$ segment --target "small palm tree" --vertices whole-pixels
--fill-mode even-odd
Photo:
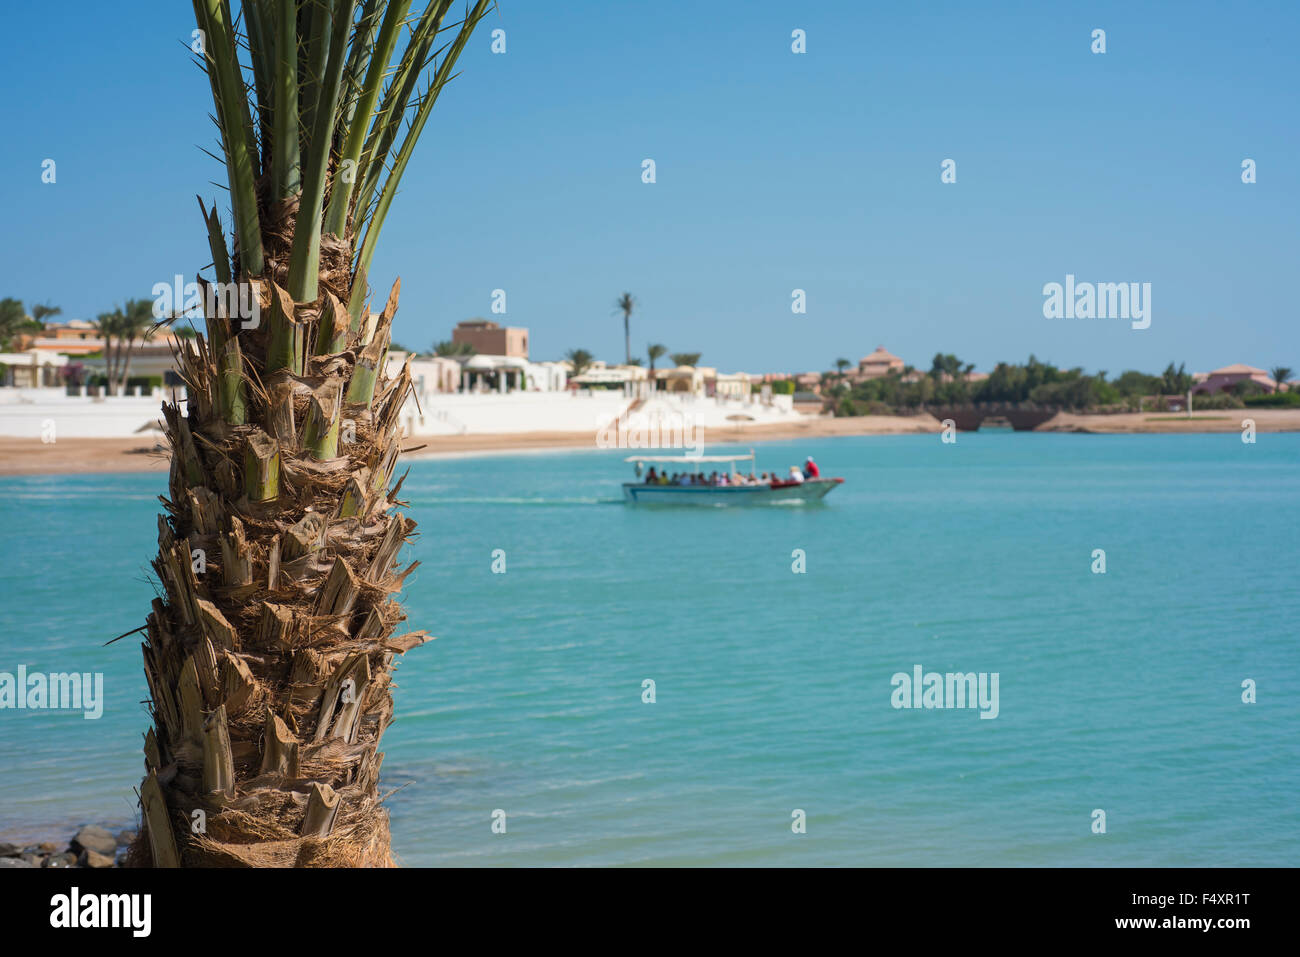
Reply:
[[[666,345],[658,344],[649,344],[647,347],[647,353],[649,361],[649,367],[648,378],[653,390],[655,381],[655,366],[656,360],[665,355],[667,351]]]
[[[119,313],[120,317],[118,329],[119,343],[118,350],[118,371],[119,375],[118,394],[125,394],[128,380],[131,360],[131,351],[137,339],[144,341],[152,335],[154,324],[152,304],[148,299],[128,299]]]
[[[575,378],[581,375],[591,366],[594,361],[594,356],[588,351],[584,349],[573,349],[566,353],[566,357],[571,364],[573,369],[571,377]]]
[[[116,376],[114,341],[123,325],[121,312],[120,308],[113,311],[99,314],[94,322],[100,336],[105,342],[104,352],[106,379],[106,394],[113,395],[115,390]]]
[[[28,320],[25,310],[21,301],[14,298],[6,298],[0,301],[0,349],[7,350],[13,337],[22,332]]]
[[[1282,366],[1277,366],[1272,369],[1270,373],[1275,382],[1275,392],[1279,392],[1283,391],[1293,372],[1290,367]]]
[[[694,366],[699,363],[702,353],[675,353],[670,355],[670,358],[676,366]]]
[[[124,305],[111,312],[100,314],[96,322],[100,335],[105,339],[106,390],[109,395],[125,394],[131,359],[131,351],[137,339],[142,341],[148,339],[152,333],[154,325],[151,301],[128,299]]]
[[[435,356],[453,358],[469,357],[477,354],[475,349],[470,343],[446,340],[434,343],[433,350]]]
[[[627,364],[631,364],[630,342],[630,316],[636,306],[636,300],[629,292],[625,292],[616,300],[615,311],[622,311],[625,330],[625,340],[626,360]]]
[[[837,358],[834,363],[837,371],[840,377],[843,378],[846,369],[852,365],[851,361],[845,358]]]
[[[45,319],[63,313],[61,308],[47,303],[34,305],[31,312],[31,317],[33,321],[42,325],[43,328]]]

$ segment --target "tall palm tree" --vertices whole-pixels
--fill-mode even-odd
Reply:
[[[116,379],[114,340],[118,335],[118,331],[122,324],[122,317],[120,308],[113,311],[99,314],[93,322],[100,336],[105,342],[104,353],[106,377],[106,394],[113,395]]]
[[[452,0],[431,0],[415,15],[408,0],[241,0],[193,0],[230,189],[233,245],[229,247],[218,212],[201,207],[216,280],[255,290],[260,313],[231,317],[216,296],[206,308],[206,334],[177,344],[187,402],[163,405],[172,465],[155,568],[162,588],[147,621],[144,657],[153,726],[146,735],[142,834],[131,850],[131,862],[161,866],[380,866],[392,864],[388,821],[378,793],[381,735],[392,719],[392,657],[428,640],[423,630],[394,636],[405,614],[392,598],[413,566],[395,573],[395,559],[415,524],[393,509],[398,493],[399,414],[412,382],[408,367],[389,378],[385,359],[400,286],[395,282],[380,312],[370,311],[368,274],[380,232],[420,134],[471,33],[493,4],[480,0],[444,24]]]
[[[1275,382],[1275,392],[1282,392],[1293,372],[1290,367],[1282,366],[1277,366],[1270,370],[1270,373]]]
[[[630,338],[630,316],[636,306],[636,300],[629,292],[625,292],[616,300],[615,311],[622,311],[625,330],[625,341],[626,363],[631,365]]]
[[[149,338],[154,328],[151,301],[142,299],[128,299],[123,306],[110,313],[100,314],[97,323],[101,334],[105,339],[105,353],[108,395],[125,394],[131,359],[131,351],[137,339],[144,340]],[[113,343],[115,338],[117,343],[115,349]]]
[[[837,358],[834,363],[838,374],[840,378],[843,378],[846,369],[852,365],[851,361],[845,358]]]

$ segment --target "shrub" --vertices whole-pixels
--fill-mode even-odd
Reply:
[[[1246,407],[1300,407],[1300,393],[1292,392],[1277,392],[1269,394],[1248,396],[1243,400]]]
[[[1229,392],[1221,392],[1207,395],[1197,394],[1193,396],[1192,403],[1193,411],[1210,410],[1237,409],[1244,407],[1242,400]]]

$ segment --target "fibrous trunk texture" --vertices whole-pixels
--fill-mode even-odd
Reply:
[[[415,564],[398,574],[395,559],[415,524],[395,508],[401,480],[393,482],[399,442],[398,417],[410,385],[409,369],[386,378],[384,366],[398,291],[396,283],[382,313],[350,322],[345,307],[351,278],[344,269],[322,269],[322,296],[316,303],[294,303],[279,283],[285,262],[272,259],[262,280],[252,280],[261,307],[258,325],[222,313],[222,297],[208,297],[207,333],[178,347],[188,400],[163,405],[172,465],[154,566],[165,594],[154,601],[143,649],[153,725],[146,736],[141,831],[129,861],[148,866],[391,866],[387,813],[378,794],[381,736],[392,718],[392,658],[428,639],[423,631],[394,636],[404,614],[392,597]]]

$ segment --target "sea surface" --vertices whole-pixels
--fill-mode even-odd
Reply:
[[[382,786],[389,791],[395,853],[407,865],[1294,865],[1300,862],[1300,593],[1295,570],[1300,493],[1300,434],[1262,434],[1249,446],[1235,434],[1102,436],[982,432],[945,446],[937,436],[860,437],[759,445],[759,469],[785,470],[808,454],[847,482],[820,505],[713,509],[624,506],[625,452],[595,451],[413,461],[403,493],[421,534],[406,555],[421,562],[404,591],[410,624],[440,637],[400,660],[396,722],[386,734]],[[150,574],[163,474],[0,479],[0,670],[104,672],[105,714],[0,710],[0,840],[65,839],[79,823],[132,825],[147,720],[138,636],[104,642],[141,624],[156,590]],[[894,674],[924,671],[998,674],[998,716],[985,720],[978,709],[894,708]],[[495,550],[504,551],[504,573],[493,573]],[[505,833],[493,832],[494,812],[504,812]]]

